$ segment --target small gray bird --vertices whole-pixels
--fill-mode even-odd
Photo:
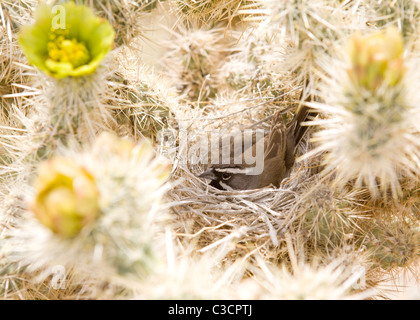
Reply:
[[[307,130],[308,126],[302,126],[301,123],[307,120],[310,115],[315,117],[315,113],[305,106],[301,106],[293,119],[287,127],[284,125],[280,110],[273,115],[272,127],[269,132],[264,138],[264,167],[262,173],[258,175],[246,175],[250,165],[220,164],[214,165],[208,170],[201,174],[199,177],[211,180],[210,185],[221,190],[244,190],[262,188],[271,185],[275,187],[279,187],[282,180],[289,175],[295,161],[295,152],[297,147]]]

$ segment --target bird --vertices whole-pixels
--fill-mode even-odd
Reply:
[[[284,124],[281,110],[277,111],[273,116],[272,124],[268,134],[264,136],[264,165],[261,174],[251,175],[247,174],[251,165],[243,164],[214,164],[208,169],[197,177],[210,180],[210,185],[220,190],[246,190],[263,188],[268,186],[279,187],[282,180],[289,175],[295,162],[295,157],[296,149],[307,131],[308,127],[301,124],[311,117],[317,116],[315,112],[305,105],[301,105],[293,118],[287,126]],[[254,138],[252,146],[254,154],[256,142]]]

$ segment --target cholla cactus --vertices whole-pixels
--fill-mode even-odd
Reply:
[[[401,194],[399,178],[403,175],[408,176],[419,172],[419,145],[417,141],[418,123],[419,123],[417,77],[411,62],[404,59],[402,38],[398,30],[392,28],[385,31],[363,36],[355,34],[349,41],[348,50],[350,62],[345,66],[335,66],[334,70],[330,70],[330,80],[326,80],[326,85],[322,94],[325,99],[325,104],[315,103],[311,105],[332,116],[321,123],[325,126],[323,130],[316,134],[316,139],[320,144],[319,150],[329,151],[325,158],[326,172],[335,171],[337,180],[341,184],[355,179],[355,186],[367,185],[373,197],[378,197],[381,189],[384,195],[390,189],[394,198]]]
[[[110,134],[103,134],[98,139],[91,150],[75,155],[70,151],[61,158],[55,158],[41,165],[33,190],[28,190],[28,210],[22,213],[25,218],[12,230],[8,231],[8,236],[4,249],[6,257],[14,263],[26,267],[26,272],[38,272],[41,280],[49,276],[53,267],[57,265],[63,266],[67,270],[74,269],[85,277],[90,277],[90,272],[94,272],[95,277],[100,273],[104,280],[113,281],[121,277],[138,279],[152,271],[159,255],[157,249],[160,243],[155,238],[165,215],[159,207],[160,198],[165,189],[163,186],[169,173],[167,164],[156,158],[150,144],[144,141],[135,146],[130,140],[122,140]],[[127,281],[121,281],[129,286]]]
[[[221,84],[226,83],[232,90],[251,96],[258,96],[264,99],[272,99],[279,103],[279,96],[283,96],[283,92],[285,85],[290,78],[286,75],[278,72],[284,62],[286,53],[285,44],[277,37],[271,35],[276,32],[269,26],[265,25],[249,31],[242,34],[234,48],[235,51],[227,57],[227,61],[220,69],[219,75]],[[283,40],[285,38],[279,37]]]
[[[174,247],[172,240],[168,240],[169,233],[167,231],[166,252],[167,259],[166,263],[161,264],[154,274],[142,283],[137,294],[137,298],[144,299],[175,299],[179,300],[192,299],[225,299],[232,296],[233,293],[230,287],[231,283],[237,283],[241,276],[244,270],[244,265],[239,261],[228,266],[221,268],[220,264],[226,253],[226,249],[218,249],[199,255],[189,251],[182,253]]]
[[[169,128],[177,127],[176,117],[175,113],[178,109],[178,105],[176,93],[171,90],[164,80],[142,64],[137,63],[131,59],[124,59],[120,64],[120,72],[116,73],[112,80],[112,87],[115,96],[111,98],[111,103],[117,101],[117,107],[115,111],[115,118],[117,122],[116,131],[124,134],[133,136],[134,139],[146,137],[156,144],[158,133]]]
[[[420,2],[417,0],[393,0],[387,1],[369,0],[360,5],[373,15],[370,19],[369,23],[379,27],[387,27],[391,26],[398,27],[401,31],[405,40],[408,41],[412,40],[418,33],[420,14]]]
[[[211,25],[223,21],[227,21],[230,25],[235,18],[242,18],[245,14],[245,10],[254,9],[258,6],[254,0],[230,0],[226,1],[220,0],[177,0],[176,3],[179,9],[191,23],[197,22]]]
[[[19,50],[17,38],[13,24],[10,19],[10,9],[10,2],[2,3],[0,5],[0,88],[0,125],[13,125],[13,120],[12,113],[13,105],[20,105],[23,103],[17,98],[22,90],[22,86],[28,84],[29,80],[29,76],[25,73],[26,69],[23,65],[23,55]],[[16,6],[17,11],[22,6]]]
[[[37,0],[3,0],[0,4],[0,15],[2,24],[10,31],[8,32],[16,31],[22,26],[32,21],[32,9],[40,2]]]
[[[318,256],[329,255],[330,252],[341,249],[353,244],[357,247],[361,247],[365,237],[363,230],[366,222],[370,221],[371,213],[361,200],[366,192],[361,191],[335,192],[332,188],[327,185],[318,185],[316,189],[309,190],[305,190],[303,195],[305,198],[300,211],[302,215],[298,221],[300,233],[305,235],[306,242],[306,246],[314,250]]]
[[[11,84],[13,82],[12,78],[16,75],[11,65],[13,61],[13,55],[14,57],[13,49],[17,49],[13,45],[12,39],[9,39],[8,37],[6,28],[0,25],[0,66],[1,70],[0,79],[0,123],[4,125],[8,123],[8,116],[10,109],[10,102],[4,98],[7,94],[11,94],[13,90]],[[12,54],[8,54],[8,46],[12,46]]]
[[[316,263],[309,264],[305,263],[300,263],[295,265],[292,272],[288,271],[286,267],[280,268],[265,265],[260,269],[254,272],[260,275],[260,287],[248,287],[250,294],[241,294],[246,297],[251,298],[253,293],[257,298],[262,299],[299,300],[335,300],[364,299],[372,296],[375,292],[366,290],[365,275],[365,268],[361,265],[350,265],[346,266],[341,259],[337,258],[325,266],[320,265]]]
[[[41,78],[48,83],[42,90],[48,101],[47,106],[53,132],[57,139],[65,142],[68,135],[77,135],[82,142],[87,137],[93,138],[99,128],[105,127],[104,123],[110,120],[109,114],[100,99],[106,89],[105,70],[99,67],[102,61],[111,49],[114,37],[114,32],[110,24],[94,15],[91,10],[87,7],[70,2],[63,5],[60,11],[54,10],[54,7],[42,4],[36,9],[34,25],[23,28],[19,36],[20,43],[30,63],[50,76],[48,80]]]
[[[143,19],[147,17],[150,12],[157,6],[159,0],[112,0],[100,1],[84,0],[85,3],[89,2],[101,16],[109,20],[116,31],[116,45],[131,45],[134,40],[139,37],[143,37],[144,33],[147,28],[144,26]]]
[[[168,51],[162,62],[162,67],[169,75],[174,85],[187,99],[193,103],[199,103],[215,96],[217,91],[216,86],[216,73],[221,60],[226,54],[225,50],[222,45],[226,42],[222,29],[188,29],[179,25],[177,30],[173,32],[173,38],[168,41],[165,46]]]
[[[419,180],[420,173],[418,40],[420,0],[276,0],[0,0],[0,297],[8,299],[95,299],[107,298],[174,299],[360,299],[387,295],[380,288],[381,283],[401,271],[414,271],[419,259]],[[286,126],[302,103],[313,108],[309,115],[320,114],[313,124],[314,140],[303,139],[295,151],[298,157],[304,154],[278,188],[222,191],[211,187],[207,181],[198,177],[206,163],[195,151],[216,130],[222,139],[243,130],[270,130],[273,112],[281,111]],[[169,184],[165,183],[170,171],[166,161],[156,155],[157,151],[174,161]]]
[[[367,247],[374,259],[375,263],[385,270],[391,270],[405,267],[409,268],[415,264],[420,254],[420,249],[419,245],[420,239],[420,231],[418,225],[415,220],[409,219],[402,221],[399,217],[393,221],[375,221],[375,225],[367,242]]]
[[[116,32],[116,36],[115,41],[118,46],[125,45],[131,45],[133,40],[138,37],[142,37],[144,32],[146,29],[142,23],[142,19],[156,7],[159,0],[104,0],[98,1],[94,0],[52,0],[50,2],[56,5],[65,3],[70,1],[74,1],[76,4],[80,4],[88,6],[94,10],[99,16],[108,20],[111,24]]]
[[[268,0],[266,1],[261,1],[266,10],[267,18],[261,23],[272,28],[272,33],[278,37],[280,42],[288,41],[290,45],[284,58],[284,63],[280,64],[279,75],[287,74],[289,73],[293,74],[292,82],[296,85],[305,85],[307,89],[304,96],[308,95],[308,90],[314,86],[319,75],[322,71],[322,66],[331,52],[337,44],[338,40],[344,36],[351,28],[360,28],[358,19],[352,18],[351,12],[342,7],[338,1],[328,0],[318,0],[274,1]],[[278,43],[273,42],[271,47],[266,50],[274,50]]]

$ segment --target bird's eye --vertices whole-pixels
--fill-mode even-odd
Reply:
[[[229,180],[231,178],[231,174],[227,173],[223,173],[222,176],[222,180]]]

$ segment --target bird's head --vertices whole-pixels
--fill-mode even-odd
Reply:
[[[244,190],[253,188],[254,181],[253,176],[249,176],[250,168],[244,168],[240,166],[224,165],[214,165],[208,170],[199,175],[200,178],[205,178],[211,180],[210,185],[220,190],[225,190],[229,191],[234,190]]]

